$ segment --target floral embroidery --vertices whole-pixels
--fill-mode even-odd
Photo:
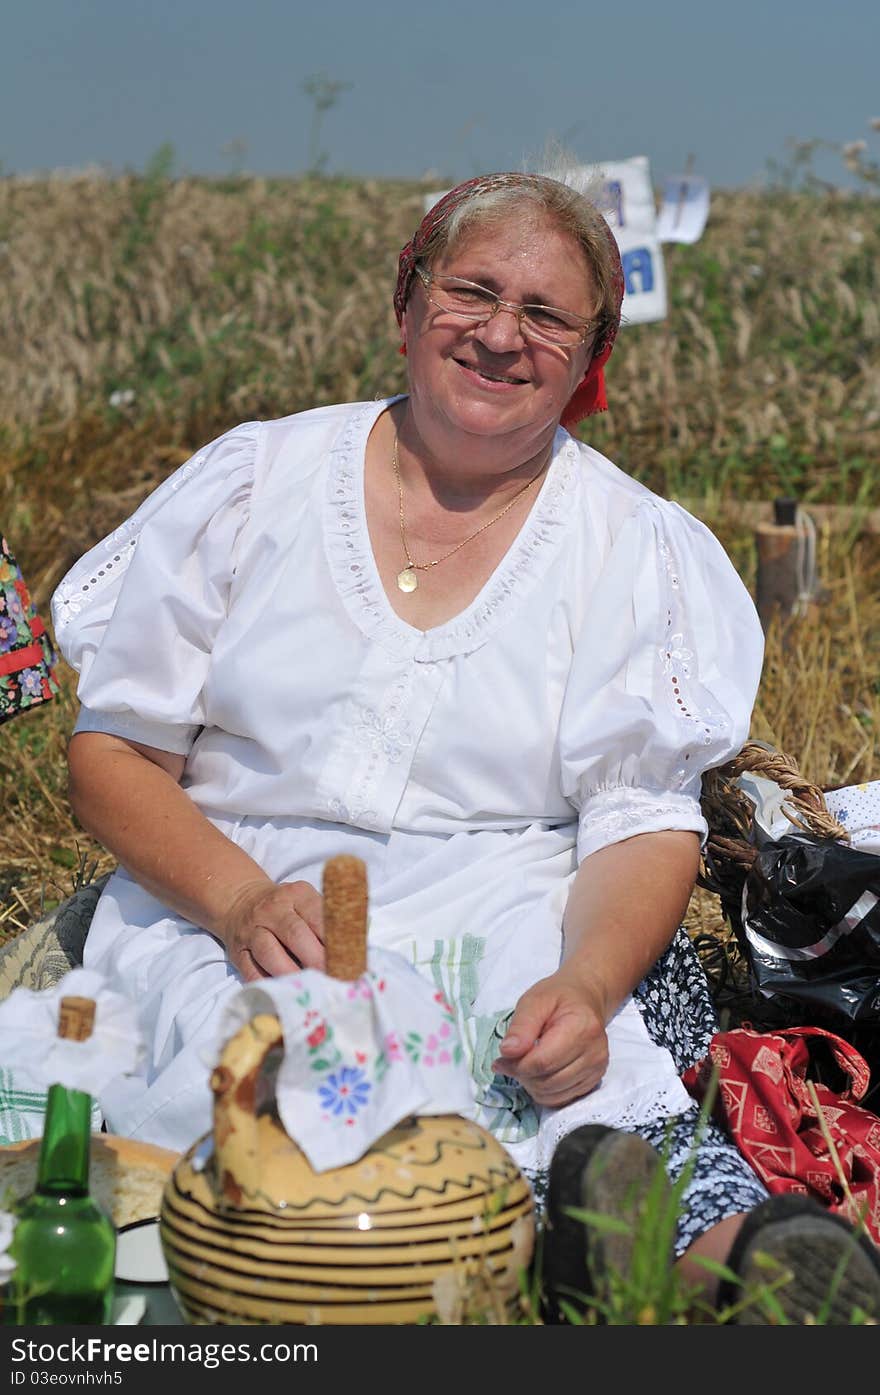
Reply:
[[[675,590],[679,589],[680,583],[679,577],[675,569],[673,557],[671,551],[665,541],[661,540],[658,543],[658,550],[663,559],[670,585]]]
[[[322,1022],[307,1036],[306,1040],[310,1049],[314,1050],[324,1042],[327,1036],[327,1031],[326,1024]]]
[[[664,670],[667,674],[675,668],[686,676],[690,677],[689,661],[694,657],[692,651],[684,647],[683,635],[679,633],[669,637],[666,646],[661,646],[660,655]]]
[[[129,533],[136,525],[133,519],[127,521],[99,546],[106,552],[116,546],[121,548],[105,561],[103,566],[95,568],[95,574],[88,579],[88,569],[84,564],[93,561],[94,548],[62,581],[55,593],[52,604],[56,634],[60,634],[93,598],[97,591],[110,583],[115,575],[123,574],[127,569],[138,543],[138,536],[127,537]]]
[[[347,990],[347,997],[352,1000],[359,997],[368,1000],[372,999],[373,993],[371,984],[366,976],[362,977],[350,984]]]
[[[355,1067],[343,1066],[341,1070],[328,1077],[327,1081],[319,1088],[319,1096],[322,1107],[335,1117],[346,1115],[353,1116],[367,1104],[372,1086],[366,1079],[363,1071]]]
[[[582,848],[613,841],[617,838],[664,827],[701,829],[703,818],[698,801],[673,785],[684,782],[686,772],[682,769],[669,791],[653,791],[640,786],[620,786],[594,791],[585,802],[582,810],[581,837]]]
[[[406,1052],[414,1063],[428,1067],[458,1063],[462,1058],[462,1050],[455,1040],[450,1017],[450,1021],[444,1021],[437,1030],[426,1037],[414,1030],[407,1033],[404,1042]]]
[[[278,1116],[291,1139],[300,1145],[316,1171],[355,1161],[371,1143],[430,1101],[431,1112],[469,1114],[473,1104],[470,1080],[462,1065],[452,1064],[456,1029],[434,997],[435,985],[425,980],[400,954],[373,946],[367,986],[371,995],[349,997],[351,983],[307,967],[298,975],[285,975],[242,988],[240,1000],[226,1015],[230,1023],[265,1014],[267,997],[274,1004],[283,1034],[283,1059],[278,1063],[276,1094]],[[411,1059],[404,1040],[411,1027],[422,1034],[416,1055],[433,1057],[433,1069],[422,1071]],[[217,1037],[226,1039],[225,1029]]]
[[[679,715],[691,724],[695,739],[703,746],[711,746],[714,737],[723,736],[729,728],[727,716],[705,703],[700,711],[686,692],[684,680],[693,678],[689,663],[694,657],[694,652],[685,646],[685,635],[681,632],[669,633],[658,651],[661,666],[671,690],[671,696]],[[676,570],[673,554],[667,543],[661,539],[658,543],[658,550],[663,562],[669,588],[666,618],[666,631],[671,632],[681,602],[675,594],[680,590],[680,579]]]
[[[88,552],[67,574],[56,589],[52,599],[52,614],[56,635],[60,637],[69,625],[101,592],[126,572],[137,548],[141,529],[154,517],[169,498],[180,490],[200,473],[217,445],[234,439],[244,449],[250,448],[251,469],[262,431],[262,423],[248,420],[204,448],[178,469],[150,494],[132,516]]]
[[[310,995],[308,991],[296,996],[297,1003],[307,1009],[302,1023],[307,1030],[306,1043],[308,1048],[310,1069],[317,1072],[324,1072],[335,1067],[341,1063],[342,1057],[333,1040],[334,1035],[332,1026],[326,1022],[317,1010],[309,1007]]]
[[[393,764],[399,761],[405,749],[412,747],[413,739],[410,723],[398,719],[396,712],[389,712],[385,715],[368,708],[362,708],[354,729],[366,735],[371,748],[380,752]]]
[[[328,811],[335,822],[350,824],[362,824],[369,827],[377,821],[378,815],[374,809],[364,807],[360,804],[354,803],[350,806],[336,797],[328,801]]]

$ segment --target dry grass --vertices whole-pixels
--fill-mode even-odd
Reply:
[[[405,384],[390,301],[398,250],[421,216],[420,186],[347,181],[173,180],[154,174],[113,181],[0,181],[0,256],[5,280],[0,315],[0,518],[45,618],[53,586],[79,554],[128,515],[146,493],[201,443],[241,420],[397,391]],[[755,556],[752,530],[737,520],[736,502],[792,493],[804,502],[874,503],[880,457],[880,321],[875,294],[880,241],[876,201],[866,197],[744,193],[716,194],[706,235],[695,246],[665,248],[671,307],[665,323],[624,328],[609,370],[610,413],[584,427],[583,435],[661,493],[702,502],[695,508],[720,535],[748,585],[754,588]],[[828,599],[791,631],[787,646],[771,631],[752,735],[796,754],[807,778],[825,788],[876,776],[880,695],[880,540],[819,532],[819,571]],[[83,855],[110,863],[72,822],[65,796],[64,749],[75,709],[72,674],[61,665],[62,693],[53,703],[1,728],[0,761],[5,816],[0,831],[0,935],[12,932],[69,891]],[[721,927],[713,899],[700,892],[691,904],[689,925]]]

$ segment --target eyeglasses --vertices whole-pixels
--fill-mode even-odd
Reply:
[[[585,342],[597,323],[565,310],[540,304],[518,304],[505,301],[488,288],[455,276],[434,274],[417,264],[414,268],[424,287],[428,300],[439,308],[459,317],[485,323],[503,309],[516,315],[520,333],[527,339],[563,347],[574,347]]]

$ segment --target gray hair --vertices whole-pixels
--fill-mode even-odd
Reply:
[[[579,245],[595,283],[598,299],[595,316],[598,326],[596,345],[598,350],[612,325],[615,332],[619,321],[619,259],[609,226],[595,202],[570,184],[541,174],[488,175],[474,184],[448,216],[439,220],[419,249],[419,257],[428,267],[475,228],[496,227],[510,218],[529,210],[547,217],[559,231],[570,235]]]

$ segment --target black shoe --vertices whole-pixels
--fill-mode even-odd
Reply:
[[[733,1245],[726,1265],[742,1280],[740,1285],[724,1279],[719,1291],[718,1307],[744,1304],[733,1320],[739,1325],[770,1325],[803,1324],[852,1325],[860,1312],[877,1322],[880,1318],[880,1254],[871,1240],[815,1201],[803,1196],[788,1194],[771,1197],[749,1213]]]
[[[547,1211],[540,1252],[544,1322],[561,1323],[568,1321],[562,1305],[583,1316],[590,1299],[603,1291],[610,1272],[626,1277],[629,1273],[635,1233],[646,1195],[660,1186],[667,1197],[669,1185],[658,1152],[640,1136],[599,1125],[582,1125],[563,1138],[554,1152],[549,1173]],[[618,1233],[587,1225],[567,1214],[572,1206],[628,1222],[627,1233]]]

